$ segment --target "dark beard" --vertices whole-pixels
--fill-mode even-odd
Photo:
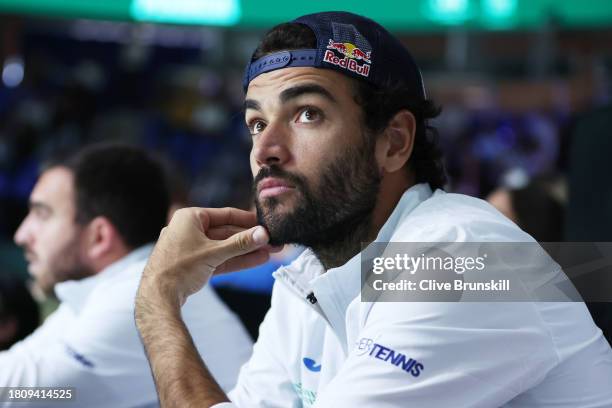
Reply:
[[[290,244],[298,244],[311,248],[327,270],[342,265],[361,250],[361,243],[370,241],[372,213],[376,205],[380,184],[380,177],[374,155],[374,143],[364,136],[365,142],[361,147],[351,147],[337,159],[323,169],[318,191],[314,192],[302,176],[289,173],[274,165],[262,168],[255,179],[255,186],[265,177],[273,177],[285,180],[295,187],[296,193],[300,192],[299,203],[291,214],[281,215],[274,211],[279,204],[279,200],[273,197],[260,200],[256,197],[255,201],[259,223],[268,229],[271,245]]]
[[[51,298],[55,297],[54,287],[58,283],[70,280],[80,280],[95,275],[96,272],[79,257],[80,242],[82,239],[82,233],[79,232],[64,246],[61,252],[55,255],[53,263],[47,265],[46,271],[43,275],[36,278],[35,282],[38,287],[46,296]]]

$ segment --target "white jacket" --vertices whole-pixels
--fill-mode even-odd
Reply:
[[[294,263],[277,271],[271,308],[260,328],[260,336],[250,360],[241,370],[236,388],[230,393],[231,403],[219,404],[215,407],[420,407],[556,407],[579,408],[612,407],[612,349],[592,320],[583,303],[560,302],[470,303],[447,302],[364,303],[360,301],[360,260],[358,255],[347,263],[326,273],[312,252],[306,250]],[[378,242],[511,242],[532,239],[484,201],[438,190],[433,196],[427,184],[420,184],[407,191],[377,237]]]
[[[60,406],[91,408],[159,406],[149,365],[134,322],[134,301],[141,275],[153,245],[148,245],[136,250],[92,277],[57,284],[55,290],[62,303],[33,334],[6,351],[0,352],[0,387],[74,387],[74,401],[36,401],[29,404],[22,402],[0,402],[0,407],[26,407]],[[250,338],[235,315],[222,303],[209,287],[189,298],[182,310],[182,315],[200,353],[206,359],[213,374],[222,387],[228,390],[234,386],[240,367],[248,358],[252,350]]]

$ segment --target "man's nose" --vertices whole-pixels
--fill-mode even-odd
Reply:
[[[14,242],[18,245],[23,247],[30,243],[32,236],[30,229],[29,215],[22,222],[18,228],[14,235]]]
[[[253,149],[253,156],[256,162],[259,167],[275,165],[281,166],[289,161],[291,157],[291,153],[289,145],[289,132],[282,124],[276,125],[269,125],[255,138]]]

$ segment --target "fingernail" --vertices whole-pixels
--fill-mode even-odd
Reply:
[[[254,231],[252,235],[253,240],[256,245],[262,245],[266,243],[267,243],[268,239],[267,234],[263,227],[257,227]]]

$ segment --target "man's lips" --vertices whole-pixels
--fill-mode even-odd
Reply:
[[[294,189],[295,187],[286,182],[281,179],[269,177],[262,180],[258,185],[257,189],[259,198],[265,198],[275,196]]]

